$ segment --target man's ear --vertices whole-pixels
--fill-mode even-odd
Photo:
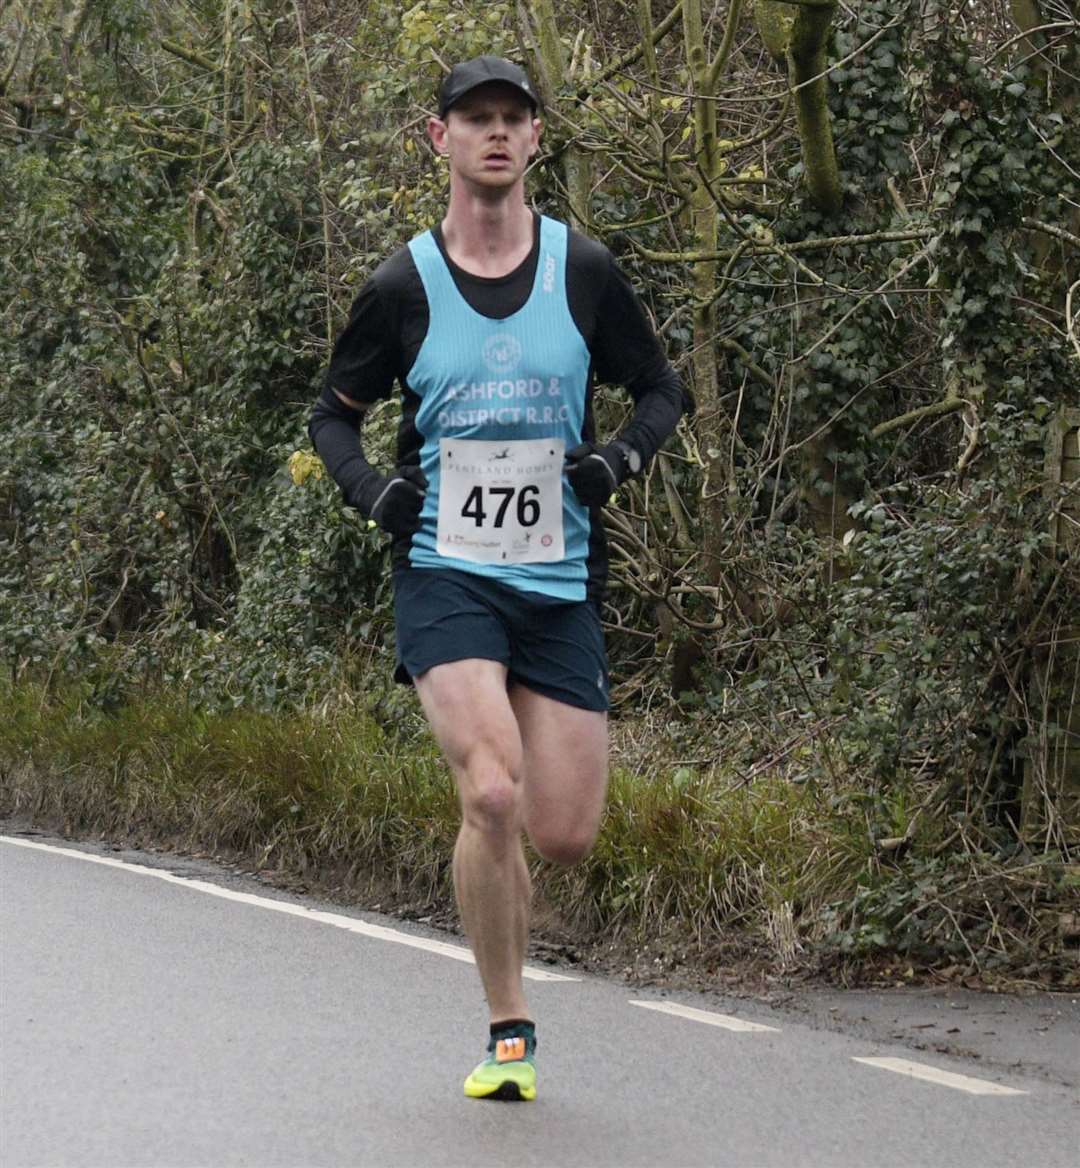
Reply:
[[[427,133],[437,154],[444,155],[448,154],[447,137],[447,127],[445,121],[436,117],[429,117],[427,125]]]
[[[543,128],[543,124],[540,119],[534,118],[532,123],[534,132],[534,141],[529,153],[530,158],[534,156],[539,150],[539,143]]]

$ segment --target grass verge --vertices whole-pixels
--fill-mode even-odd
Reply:
[[[941,851],[942,833],[926,820],[900,856],[883,854],[859,809],[866,791],[764,776],[747,785],[715,766],[699,769],[678,764],[680,741],[671,724],[625,719],[613,723],[613,772],[607,811],[594,852],[572,870],[534,864],[540,918],[557,933],[597,947],[617,938],[641,946],[665,937],[665,961],[694,961],[705,970],[750,959],[790,974],[815,970],[908,976],[932,967],[974,976],[1020,976],[1062,986],[1080,984],[1080,954],[1062,924],[1075,909],[1080,883],[1062,857],[1019,855],[1007,861],[971,847]],[[25,683],[0,690],[7,714],[0,728],[0,812],[54,825],[73,835],[93,834],[243,859],[254,868],[292,874],[353,898],[419,904],[446,920],[454,914],[449,864],[459,818],[451,781],[420,718],[407,710],[382,720],[344,697],[331,708],[272,714],[241,709],[218,714],[192,709],[178,693],[156,692],[107,715],[73,692],[58,697]],[[898,784],[885,811],[903,821],[916,793]]]

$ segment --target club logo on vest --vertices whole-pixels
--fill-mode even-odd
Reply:
[[[507,333],[498,333],[490,335],[485,341],[482,350],[482,356],[485,363],[492,372],[499,374],[509,373],[517,367],[521,359],[522,351],[520,343],[515,336]]]

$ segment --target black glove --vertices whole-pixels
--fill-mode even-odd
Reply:
[[[367,487],[365,493],[372,501],[364,508],[370,522],[378,525],[383,531],[395,536],[411,535],[420,527],[420,516],[428,481],[422,470],[416,466],[397,467],[392,476],[378,475],[378,481]]]
[[[603,446],[596,446],[591,443],[582,443],[568,452],[565,457],[565,474],[579,500],[588,507],[601,506],[609,502],[610,498],[629,474],[626,443],[614,442]]]

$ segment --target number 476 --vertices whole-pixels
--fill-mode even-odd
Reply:
[[[516,519],[521,528],[534,526],[540,519],[540,506],[538,501],[539,487],[531,484],[518,489],[507,486],[492,486],[486,488],[488,496],[488,509],[495,508],[493,526],[496,530],[502,527],[511,502],[516,499]],[[460,513],[462,517],[473,519],[477,527],[483,526],[491,511],[484,508],[484,488],[478,484],[472,488],[465,500]]]

